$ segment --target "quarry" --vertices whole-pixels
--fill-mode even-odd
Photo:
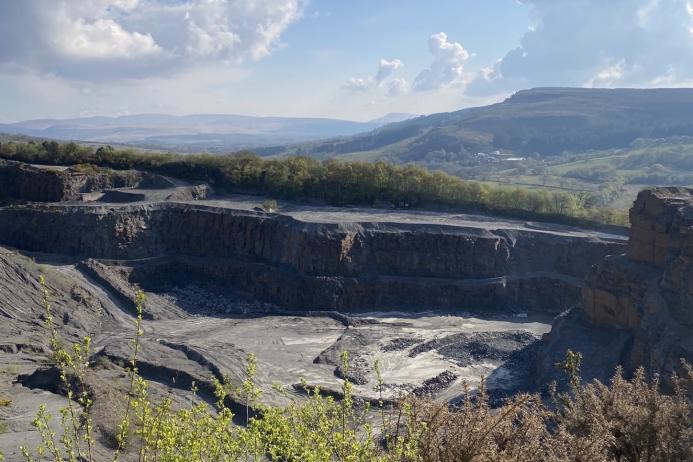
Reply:
[[[30,426],[37,403],[46,403],[49,410],[61,408],[64,399],[55,370],[50,364],[39,276],[44,275],[58,331],[70,342],[88,335],[92,337],[94,374],[89,385],[95,398],[93,412],[101,423],[99,445],[109,446],[108,424],[116,418],[108,395],[123,388],[133,335],[137,289],[145,292],[139,373],[152,384],[152,394],[183,399],[195,383],[201,397],[213,401],[213,378],[241,379],[246,355],[255,354],[263,402],[280,405],[302,397],[305,384],[338,396],[341,382],[340,354],[347,350],[352,364],[347,376],[361,400],[376,400],[374,362],[379,361],[388,400],[410,392],[453,402],[463,394],[465,384],[475,387],[484,376],[494,398],[521,390],[545,392],[544,384],[560,377],[554,366],[569,347],[585,355],[584,379],[609,377],[617,363],[629,369],[640,365],[664,375],[676,370],[678,359],[693,357],[691,310],[693,303],[693,191],[683,188],[660,188],[641,192],[631,211],[631,229],[592,229],[463,213],[279,203],[279,210],[268,212],[261,205],[266,198],[216,193],[208,184],[196,184],[135,170],[108,176],[2,160],[0,164],[0,338],[0,395],[12,396],[12,406],[0,408],[8,427],[0,436],[0,448],[9,460],[18,457],[18,444],[35,444],[37,436]]]

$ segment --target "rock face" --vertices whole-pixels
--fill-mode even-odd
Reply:
[[[0,207],[0,243],[24,250],[119,262],[131,268],[131,282],[146,285],[165,279],[176,284],[195,277],[233,284],[261,299],[288,308],[313,309],[430,309],[516,311],[537,310],[558,313],[579,303],[583,279],[593,265],[606,255],[623,253],[623,240],[614,236],[557,227],[491,220],[480,226],[472,219],[460,222],[422,221],[415,215],[398,216],[400,221],[373,221],[342,218],[324,221],[320,211],[304,210],[310,217],[305,219],[282,213],[266,213],[240,208],[228,201],[206,201],[212,193],[207,185],[191,185],[149,173],[34,166],[10,161],[0,161],[0,200],[32,203]]]
[[[678,188],[660,188],[641,192],[630,212],[632,226],[626,254],[605,259],[587,279],[588,284],[584,291],[585,311],[590,322],[596,326],[635,329],[641,324],[643,316],[669,309],[683,323],[693,322],[693,190]]]
[[[0,242],[22,249],[112,260],[135,260],[169,257],[139,269],[143,281],[175,275],[185,278],[195,274],[232,282],[262,298],[284,306],[323,309],[421,308],[470,309],[536,309],[558,313],[578,302],[583,278],[593,264],[608,254],[622,252],[621,241],[521,229],[487,229],[455,226],[403,223],[313,223],[298,220],[290,216],[187,203],[163,202],[143,204],[80,205],[56,204],[7,207],[0,209]]]
[[[693,318],[693,189],[667,188],[650,191],[644,191],[638,198],[631,213],[632,226],[631,241],[628,248],[628,256],[633,260],[651,264],[663,270],[660,286],[663,296],[671,307],[689,323]]]
[[[71,188],[67,183],[68,176],[61,170],[36,167],[12,161],[0,160],[0,199],[7,201],[61,201],[68,195]]]
[[[642,365],[650,372],[662,374],[666,378],[677,369],[681,358],[693,361],[693,190],[681,188],[658,188],[641,192],[630,212],[631,226],[629,242],[625,254],[608,256],[589,273],[583,292],[583,310],[559,321],[550,334],[546,350],[549,354],[545,369],[568,348],[582,350],[588,362],[601,355],[600,361],[609,358],[599,369],[604,372],[622,363],[628,372]],[[579,339],[587,337],[589,341]]]
[[[86,173],[70,168],[65,168],[29,165],[24,163],[0,159],[0,201],[19,202],[58,202],[78,199],[80,194],[112,188],[132,187],[144,177],[141,173],[132,171],[120,172],[94,172]]]

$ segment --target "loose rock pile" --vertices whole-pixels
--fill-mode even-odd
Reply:
[[[272,311],[273,305],[254,300],[237,293],[230,292],[219,288],[207,287],[190,284],[180,287],[172,287],[159,294],[163,299],[182,308],[189,313],[201,315],[268,313]]]
[[[457,375],[447,369],[435,377],[425,380],[422,385],[414,389],[413,392],[416,396],[431,396],[449,387],[458,377]]]
[[[391,340],[385,344],[381,345],[381,351],[386,352],[403,351],[420,342],[420,340],[413,338],[396,338]]]
[[[429,341],[417,346],[410,351],[409,356],[413,358],[422,353],[434,350],[443,356],[454,361],[462,367],[483,361],[506,361],[512,353],[525,347],[538,340],[534,335],[525,331],[510,331],[508,332],[485,332],[470,334],[455,334],[439,339]]]

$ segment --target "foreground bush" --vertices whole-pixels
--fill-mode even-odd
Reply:
[[[590,462],[615,461],[681,462],[693,460],[693,425],[689,393],[693,374],[689,365],[682,364],[687,378],[671,377],[672,394],[661,394],[658,378],[647,381],[641,369],[628,381],[618,369],[610,385],[594,382],[584,386],[579,381],[580,354],[569,352],[561,367],[569,374],[572,389],[567,393],[552,392],[548,405],[538,395],[518,394],[496,409],[491,407],[483,383],[477,393],[466,392],[458,407],[414,396],[401,397],[396,403],[386,405],[382,397],[384,386],[377,362],[375,368],[378,380],[375,391],[381,396],[372,406],[354,396],[351,382],[344,380],[340,399],[322,396],[319,390],[304,386],[309,398],[283,408],[259,405],[260,392],[254,383],[256,364],[252,354],[247,359],[244,380],[238,385],[216,380],[216,407],[197,399],[193,388],[189,407],[175,408],[170,397],[155,403],[149,396],[147,382],[138,376],[137,368],[144,296],[138,293],[136,330],[129,370],[129,385],[123,417],[116,431],[116,448],[109,460],[178,461],[406,462],[455,462],[566,461]],[[93,424],[89,415],[92,399],[85,380],[89,372],[90,338],[65,349],[54,326],[43,278],[44,306],[54,359],[67,392],[68,405],[62,412],[58,424],[63,434],[58,440],[50,417],[42,407],[33,423],[43,437],[43,444],[33,451],[22,447],[26,461],[94,461]],[[230,396],[245,405],[244,425],[234,425],[232,412],[227,405]],[[349,359],[345,353],[342,366],[348,376]]]
[[[571,378],[571,391],[560,395],[552,391],[552,402],[546,406],[537,395],[517,395],[498,409],[490,409],[483,387],[475,398],[467,396],[460,408],[452,409],[445,404],[424,400],[413,406],[417,411],[416,420],[426,425],[426,431],[420,441],[420,460],[427,462],[506,462],[557,461],[594,462],[621,461],[680,462],[693,460],[693,425],[690,400],[685,391],[693,377],[689,365],[684,365],[687,381],[672,377],[673,394],[667,395],[660,392],[658,379],[647,381],[641,368],[632,380],[623,379],[622,370],[617,370],[610,384],[606,385],[596,381],[587,385],[579,385],[579,371],[580,354],[568,351],[565,363],[561,364]]]
[[[264,159],[247,152],[221,156],[141,152],[133,150],[116,150],[108,146],[96,149],[71,143],[60,144],[54,141],[41,143],[0,143],[0,157],[34,163],[66,165],[78,165],[84,170],[88,164],[117,169],[141,169],[192,181],[203,181],[228,192],[252,193],[287,199],[316,199],[335,205],[346,205],[390,203],[399,206],[442,206],[494,212],[523,218],[544,219],[579,224],[586,222],[622,225],[627,225],[626,215],[608,208],[589,206],[593,201],[589,195],[492,186],[459,178],[442,172],[431,172],[422,167],[411,165],[398,166],[383,162],[366,162],[320,161],[307,157],[293,157],[282,159]]]

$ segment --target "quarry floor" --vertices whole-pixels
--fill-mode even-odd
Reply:
[[[427,382],[434,382],[429,394],[442,399],[453,400],[464,392],[464,382],[474,387],[482,376],[492,376],[492,386],[511,389],[515,381],[512,373],[503,373],[503,360],[492,354],[471,359],[448,347],[444,353],[433,345],[414,352],[413,348],[449,338],[486,332],[502,337],[486,339],[481,342],[492,349],[497,341],[505,352],[520,348],[525,344],[504,344],[503,334],[527,333],[522,342],[532,342],[550,330],[550,319],[545,315],[524,314],[486,319],[459,313],[428,312],[346,313],[349,322],[326,315],[277,315],[253,312],[247,299],[239,304],[239,297],[216,293],[208,288],[191,286],[166,288],[146,294],[146,309],[170,313],[170,319],[144,320],[141,370],[145,377],[154,382],[160,393],[172,392],[183,397],[188,391],[186,382],[175,383],[179,371],[203,380],[212,376],[206,364],[213,364],[233,379],[241,376],[244,356],[250,352],[257,356],[257,383],[263,391],[263,401],[272,404],[285,404],[302,396],[296,385],[303,381],[326,390],[339,390],[341,381],[334,373],[340,351],[348,350],[353,369],[363,378],[354,388],[359,396],[375,398],[376,377],[372,364],[379,361],[385,386],[385,398],[392,398],[419,389]],[[20,460],[19,445],[35,446],[39,441],[30,424],[40,404],[44,403],[53,414],[66,403],[63,397],[40,389],[31,389],[17,382],[18,375],[29,373],[48,361],[29,354],[8,354],[0,351],[0,397],[9,397],[11,404],[0,408],[0,421],[4,422],[0,436],[0,450],[4,452],[8,461]],[[93,336],[94,351],[125,359],[129,353],[134,324],[132,314],[106,289],[78,270],[73,263],[39,259],[41,270],[49,281],[70,281],[96,297],[103,311],[101,330]],[[195,360],[163,346],[182,345],[204,356],[204,361]],[[188,298],[205,299],[207,311],[190,312]],[[148,376],[147,365],[161,365],[169,368],[168,377],[159,373]],[[452,374],[454,379],[436,387],[435,382],[441,373]],[[108,381],[114,372],[108,369],[95,372]],[[224,309],[212,314],[215,304],[223,304]],[[25,340],[28,344],[37,340],[28,335]],[[277,393],[277,384],[286,392]]]

